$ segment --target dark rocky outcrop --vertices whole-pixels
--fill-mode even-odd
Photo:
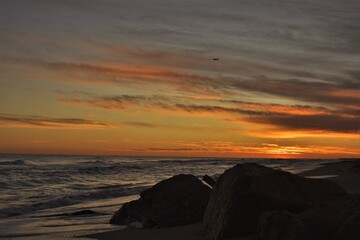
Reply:
[[[360,159],[355,160],[349,160],[338,162],[337,161],[333,162],[328,162],[323,164],[318,168],[300,173],[299,175],[304,176],[310,177],[312,176],[327,175],[328,179],[332,180],[345,189],[347,193],[352,194],[360,194]]]
[[[55,214],[46,215],[42,215],[42,217],[91,217],[96,216],[107,215],[107,214],[96,212],[92,210],[88,209],[84,210],[82,210],[74,212],[67,213]]]
[[[88,210],[83,210],[71,213],[70,215],[73,216],[80,216],[89,215],[93,215],[100,214],[91,210],[87,209]]]
[[[211,189],[200,181],[199,179],[192,175],[188,175],[180,174],[160,182],[149,189],[141,192],[140,199],[124,204],[113,216],[109,222],[113,224],[125,225],[131,225],[132,222],[139,222],[145,227],[168,227],[188,224],[198,222],[202,220],[209,198]]]
[[[219,178],[212,191],[208,206],[205,213],[204,220],[204,238],[207,240],[217,240],[255,233],[258,226],[260,216],[263,212],[277,210],[286,210],[295,213],[301,212],[309,208],[317,206],[326,199],[347,195],[340,187],[333,182],[322,179],[308,179],[282,171],[276,170],[252,163],[239,164],[230,169],[226,170]]]
[[[209,186],[214,187],[214,186],[216,182],[214,179],[207,175],[203,175],[205,176],[201,179],[209,185]]]
[[[144,227],[152,227],[155,225],[152,221],[153,216],[152,215],[151,211],[146,207],[141,199],[137,200],[136,200],[125,203],[123,205],[117,212],[115,212],[110,220],[110,224],[131,226],[133,222],[137,222],[141,223]]]
[[[350,195],[345,197],[328,201],[324,204],[316,208],[310,209],[298,215],[298,217],[311,228],[312,239],[323,240],[355,240],[360,238],[360,199],[359,195]]]
[[[260,218],[259,223],[259,236],[261,240],[312,240],[311,235],[311,230],[309,226],[308,226],[295,215],[295,214],[282,210],[281,211],[267,212],[263,213]]]
[[[259,224],[259,232],[261,240],[310,240],[314,239],[319,240],[357,240],[360,236],[360,198],[356,196],[346,196],[346,197],[331,200],[315,208],[308,209],[304,212],[297,215],[282,211],[270,212],[262,214]]]

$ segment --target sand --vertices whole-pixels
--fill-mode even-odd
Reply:
[[[344,190],[350,194],[360,194],[360,158],[359,160],[345,161],[324,164],[319,168],[301,173],[299,175],[307,177],[319,177],[328,179],[333,181],[340,185]]]
[[[85,237],[92,238],[102,240],[160,240],[202,240],[202,222],[194,224],[183,226],[169,228],[155,229],[128,229],[118,230],[88,235]],[[257,236],[248,236],[234,239],[232,240],[255,240]]]
[[[90,235],[86,236],[86,237],[104,240],[106,239],[133,240],[145,239],[148,240],[160,240],[164,239],[181,240],[201,240],[201,222],[196,224],[169,228],[157,229],[126,229],[118,230]]]
[[[202,223],[195,224],[170,228],[156,229],[128,229],[118,230],[82,236],[83,237],[104,240],[202,240]],[[334,181],[342,187],[350,194],[360,194],[360,159],[358,160],[337,162],[324,164],[319,168],[301,173],[299,175],[307,177],[324,178]],[[258,238],[255,236],[244,236],[246,237],[236,238],[236,240],[254,240]]]

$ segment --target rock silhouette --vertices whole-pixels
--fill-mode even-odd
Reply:
[[[315,207],[324,201],[329,199],[346,195],[345,191],[334,182],[322,179],[310,179],[301,177],[290,173],[269,168],[253,163],[247,163],[243,164],[239,164],[227,170],[220,176],[211,193],[209,203],[204,216],[204,230],[203,235],[205,240],[218,240],[250,234],[256,233],[261,214],[268,211],[279,210],[285,210],[295,213],[300,213],[311,207]]]
[[[201,221],[203,217],[209,198],[211,189],[200,181],[198,178],[192,175],[188,175],[180,174],[160,182],[149,189],[141,192],[140,199],[124,204],[113,216],[110,221],[110,223],[130,226],[132,222],[139,222],[145,227],[168,227],[189,224]]]

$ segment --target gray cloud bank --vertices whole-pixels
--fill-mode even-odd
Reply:
[[[289,129],[334,131],[358,133],[360,118],[360,75],[358,69],[360,65],[360,2],[356,0],[297,0],[293,1],[245,0],[190,0],[177,1],[173,0],[94,1],[90,0],[62,1],[31,0],[27,1],[5,0],[0,2],[1,11],[0,18],[1,35],[0,42],[1,71],[4,81],[9,81],[26,67],[34,71],[47,71],[49,81],[59,78],[75,85],[81,80],[85,84],[95,82],[120,88],[137,89],[142,88],[143,95],[107,95],[101,93],[101,87],[97,96],[63,99],[63,102],[83,104],[110,109],[126,109],[130,105],[156,107],[169,110],[238,114],[251,122],[271,124]],[[243,106],[249,100],[252,105],[260,104],[266,100],[268,106],[288,100],[311,109],[314,113],[300,116],[290,113],[248,109]],[[170,96],[154,97],[151,90],[164,87],[174,90],[173,95],[212,95],[225,101],[216,102],[193,99],[185,102]],[[25,121],[31,124],[40,124],[39,119],[26,119],[3,116],[2,121]],[[45,122],[55,121],[76,123],[81,120],[45,120]],[[325,108],[324,112],[317,113],[319,105]],[[215,56],[221,59],[215,63],[211,59]],[[290,103],[281,105],[295,108]],[[8,66],[17,66],[15,72]],[[241,96],[251,96],[251,100]]]

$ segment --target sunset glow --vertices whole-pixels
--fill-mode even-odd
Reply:
[[[359,24],[357,13],[360,7],[356,1],[351,5],[336,1],[329,5],[326,1],[305,4],[299,9],[285,2],[259,1],[267,7],[260,9],[250,1],[199,1],[195,4],[191,1],[137,1],[23,1],[19,5],[16,1],[1,1],[0,76],[0,153],[92,154],[101,155],[226,157],[326,158],[360,157],[360,54],[359,33],[352,32]],[[279,5],[289,11],[279,11]],[[220,61],[212,61],[217,56]]]

